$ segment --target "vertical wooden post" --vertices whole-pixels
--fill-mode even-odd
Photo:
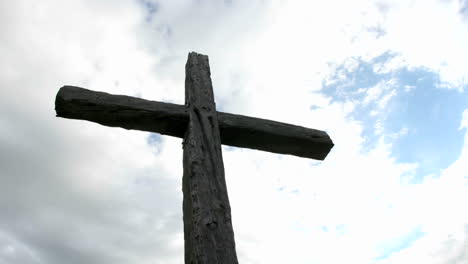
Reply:
[[[220,135],[208,60],[208,56],[190,52],[186,66],[186,79],[185,83],[186,101],[190,118],[184,138],[183,167],[183,209],[185,252],[185,264],[231,264],[238,263],[235,248],[234,235],[231,220],[231,213],[226,186],[222,156]]]

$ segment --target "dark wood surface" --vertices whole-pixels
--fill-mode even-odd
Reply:
[[[219,112],[216,111],[207,56],[191,52],[186,65],[186,104],[182,105],[152,101],[121,95],[113,95],[72,86],[63,86],[56,95],[55,108],[58,117],[86,120],[107,126],[146,131],[183,138],[183,207],[185,250],[185,264],[238,264],[231,218],[231,212],[225,179],[221,147],[222,144],[322,160],[327,156],[334,144],[326,132],[269,120]]]
[[[59,117],[92,121],[106,126],[117,127],[158,133],[183,138],[189,118],[187,106],[146,100],[122,95],[112,95],[107,93],[93,91],[78,87],[70,86],[64,86],[59,91],[56,97],[56,112]],[[264,119],[226,113],[217,112],[222,144],[238,147],[255,149],[282,154],[287,154],[320,160],[324,160],[333,146],[333,142],[326,132]]]
[[[185,252],[185,263],[202,264],[233,264],[238,263],[236,254],[233,230],[231,220],[231,212],[226,185],[221,147],[221,140],[218,125],[218,121],[213,93],[208,60],[207,56],[194,53],[190,53],[186,66],[186,79],[185,83],[186,95],[186,104],[189,115],[189,120],[183,142],[183,205]]]

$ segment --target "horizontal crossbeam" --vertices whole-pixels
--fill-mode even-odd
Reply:
[[[72,86],[63,86],[56,95],[55,108],[58,117],[92,121],[106,126],[119,127],[126,129],[147,131],[176,137],[183,138],[189,118],[187,106],[153,101],[122,95],[113,95]],[[326,132],[269,120],[221,112],[217,113],[222,144],[231,146],[254,149],[283,154],[288,154],[313,159],[322,160],[327,156],[334,144]]]

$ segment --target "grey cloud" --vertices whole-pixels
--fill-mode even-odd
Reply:
[[[442,249],[437,253],[447,260],[443,264],[463,264],[468,263],[468,224],[465,224],[464,230],[463,241],[456,241],[453,237],[449,237],[442,245],[443,245]]]
[[[9,232],[11,236],[25,245],[45,263],[131,263],[138,262],[140,258],[175,258],[181,254],[166,247],[167,242],[181,231],[181,201],[175,192],[178,182],[155,176],[150,176],[155,182],[151,185],[129,185],[132,189],[130,193],[117,189],[96,197],[89,197],[72,186],[70,179],[79,178],[84,171],[78,167],[94,165],[92,160],[100,157],[86,156],[102,146],[93,146],[91,142],[71,142],[64,131],[56,130],[57,126],[46,123],[34,124],[28,117],[14,112],[16,124],[11,129],[18,131],[32,131],[26,127],[33,123],[31,128],[37,132],[28,137],[20,137],[15,141],[1,141],[0,182],[2,197],[0,201],[1,220],[0,228]],[[18,251],[20,255],[10,254],[10,263],[24,263],[25,254]],[[148,177],[148,172],[135,170],[131,174],[135,175],[135,179]],[[101,162],[107,163],[103,167],[116,166],[102,157]],[[142,221],[132,222],[134,215],[144,219]],[[156,172],[162,168],[154,168]],[[0,259],[7,257],[0,255]]]
[[[17,264],[54,263],[123,263],[172,263],[181,262],[183,254],[182,245],[176,239],[182,233],[182,218],[179,182],[167,176],[172,169],[163,165],[141,168],[132,165],[132,154],[122,158],[122,164],[112,159],[108,154],[118,142],[107,143],[98,137],[86,136],[80,132],[82,128],[94,125],[56,118],[54,110],[55,93],[63,83],[81,82],[91,77],[82,67],[92,66],[93,57],[80,57],[80,55],[93,53],[92,48],[101,40],[92,38],[98,30],[89,34],[87,27],[102,16],[114,16],[109,21],[126,21],[120,11],[126,10],[132,22],[139,14],[134,3],[113,1],[93,7],[95,1],[80,2],[84,7],[77,8],[76,2],[64,5],[54,1],[44,2],[38,5],[24,0],[0,4],[2,32],[0,49],[5,56],[1,62],[0,87],[0,263]],[[77,185],[86,174],[112,173],[133,175],[125,179],[128,183],[125,187],[113,186],[102,188],[103,192],[89,192]],[[63,20],[66,13],[84,20],[82,25],[71,23]],[[77,47],[76,53],[70,52]]]

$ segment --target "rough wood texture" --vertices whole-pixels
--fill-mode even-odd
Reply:
[[[111,95],[106,93],[93,91],[73,86],[63,86],[57,94],[55,105],[57,116],[67,118],[87,120],[109,126],[153,132],[183,138],[189,118],[187,106],[152,101],[121,95]],[[327,156],[333,146],[333,142],[326,132],[269,120],[219,112],[217,113],[222,144],[239,147],[248,148],[321,160]]]
[[[231,220],[231,211],[226,187],[221,148],[221,140],[218,127],[218,121],[211,82],[209,65],[207,56],[194,53],[190,53],[186,66],[186,103],[190,117],[183,144],[184,148],[183,163],[184,167],[183,182],[183,191],[184,195],[183,206],[185,249],[185,263],[196,264],[231,264],[238,263],[235,248],[234,235]]]

